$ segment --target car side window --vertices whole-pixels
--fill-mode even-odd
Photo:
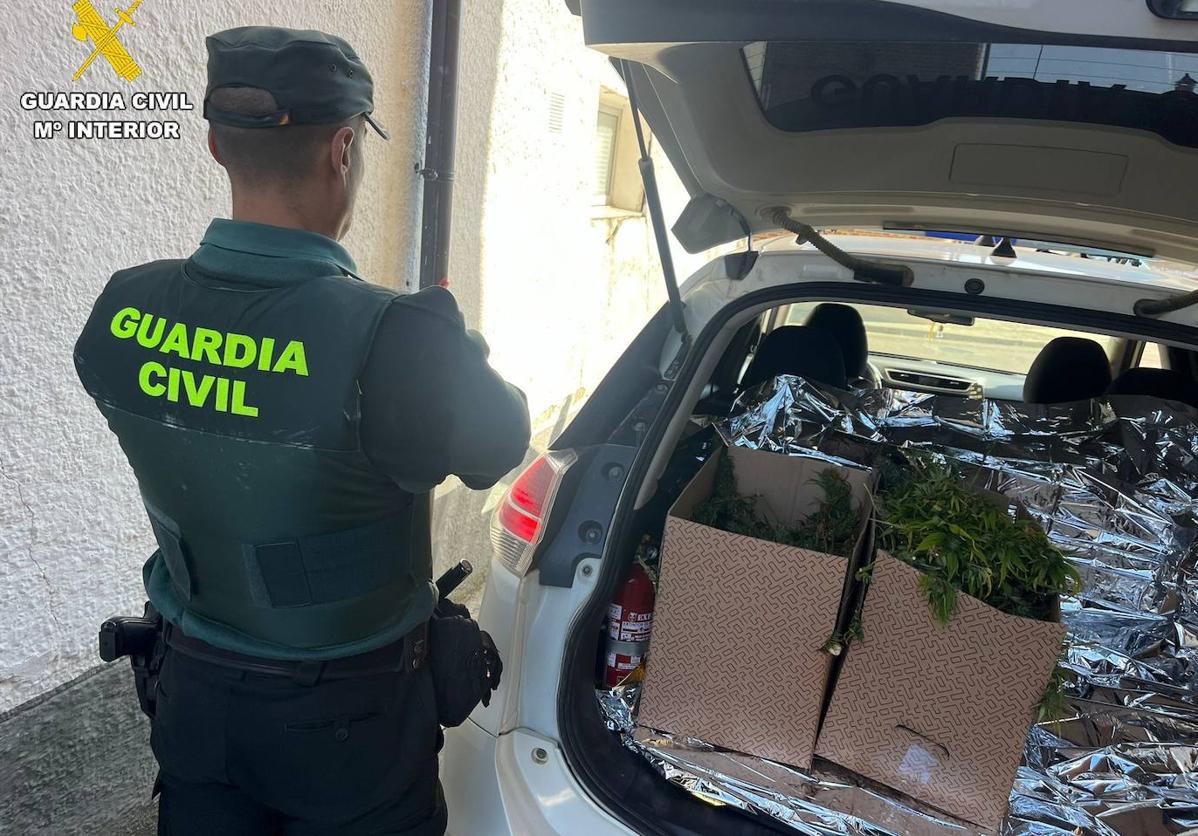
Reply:
[[[1138,364],[1136,364],[1140,367],[1160,369],[1165,367],[1164,358],[1165,352],[1163,346],[1157,343],[1145,343]]]

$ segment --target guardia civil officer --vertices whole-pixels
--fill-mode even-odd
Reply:
[[[467,331],[451,294],[439,288],[404,296],[364,281],[339,241],[351,225],[368,127],[388,138],[372,116],[372,76],[346,41],[320,32],[249,26],[210,36],[205,112],[212,156],[227,171],[232,189],[232,220],[214,219],[193,255],[117,271],[100,295],[75,349],[79,377],[116,434],[136,476],[158,547],[142,571],[148,598],[164,620],[164,647],[140,677],[143,703],[153,710],[151,745],[160,766],[160,834],[441,833],[447,820],[436,770],[442,722],[459,722],[497,683],[500,666],[494,647],[461,607],[439,607],[431,578],[430,490],[452,473],[472,488],[487,488],[522,460],[530,436],[524,396],[489,368],[482,339]]]

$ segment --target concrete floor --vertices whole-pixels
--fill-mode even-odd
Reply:
[[[148,798],[156,769],[148,747],[149,725],[138,707],[128,666],[115,664],[84,675],[4,721],[0,747],[0,831],[24,834],[153,834]]]
[[[141,803],[130,809],[119,819],[109,823],[108,829],[104,832],[104,836],[154,836],[157,832],[157,809],[155,804],[147,802]]]

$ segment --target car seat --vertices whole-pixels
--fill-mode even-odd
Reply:
[[[1137,367],[1127,370],[1118,376],[1107,389],[1107,395],[1142,395],[1170,401],[1176,401],[1192,406],[1198,407],[1198,384],[1178,370]]]
[[[1037,356],[1026,376],[1023,392],[1024,401],[1033,404],[1049,404],[1088,399],[1101,396],[1111,383],[1110,362],[1101,345],[1094,340],[1077,337],[1058,337],[1046,344]]]
[[[822,330],[831,335],[840,347],[847,377],[850,383],[873,387],[880,385],[876,375],[869,365],[868,358],[869,353],[867,333],[862,317],[856,309],[848,305],[833,303],[821,303],[811,310],[803,325]]]
[[[825,330],[804,326],[783,326],[767,334],[761,342],[741,381],[741,390],[751,388],[782,374],[796,375],[815,382],[840,389],[848,389],[844,360],[837,340]]]

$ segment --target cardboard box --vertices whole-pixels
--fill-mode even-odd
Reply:
[[[750,796],[770,797],[774,794],[791,799],[800,799],[816,808],[822,808],[867,822],[875,828],[870,834],[898,834],[902,836],[985,836],[985,830],[944,813],[914,799],[901,797],[869,780],[826,761],[816,760],[811,769],[803,772],[749,755],[688,747],[684,744],[665,740],[650,729],[635,728],[633,738],[652,753],[670,758],[671,764],[683,772],[702,777],[716,775],[731,779],[717,781],[726,789],[732,784],[732,792],[743,798]],[[703,795],[702,784],[687,787],[691,793]],[[1166,836],[1160,833],[1137,833],[1133,836]]]
[[[821,461],[733,447],[715,454],[681,494],[666,519],[654,624],[638,721],[653,728],[802,767],[810,766],[832,660],[821,648],[847,615],[839,613],[859,566],[871,548],[870,493],[871,475]],[[824,493],[811,480],[824,469],[837,468],[849,482],[863,519],[852,555],[829,555],[726,532],[693,522],[690,517],[696,507],[710,496],[722,455],[732,456],[741,495],[759,497],[759,512],[772,521],[793,525],[815,511]]]
[[[879,552],[865,598],[862,622],[865,640],[850,647],[832,697],[817,746],[818,755],[978,825],[997,831],[1008,809],[1008,800],[1033,715],[1059,655],[1066,630],[1062,625],[1005,614],[962,593],[950,624],[942,627],[935,619],[919,586],[920,572],[884,552]]]

